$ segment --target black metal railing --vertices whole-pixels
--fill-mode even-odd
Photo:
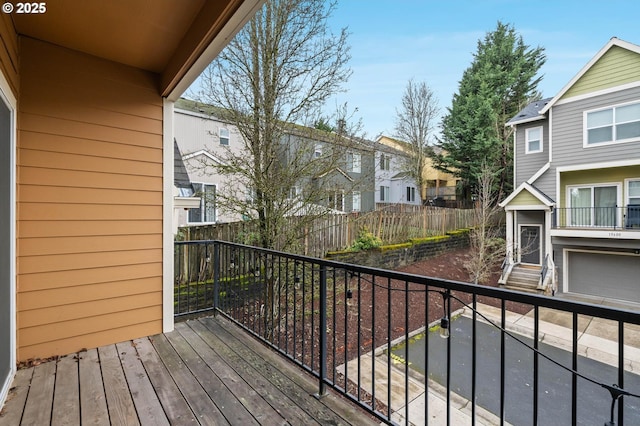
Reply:
[[[227,317],[318,378],[318,395],[323,395],[329,386],[389,424],[421,423],[456,424],[454,414],[471,416],[469,423],[510,424],[640,424],[640,378],[632,370],[638,367],[638,348],[633,347],[632,333],[637,333],[640,313],[566,300],[312,258],[224,242],[198,241],[175,243],[176,315],[210,311]],[[613,331],[603,336],[594,336],[584,344],[598,343],[597,351],[585,350],[581,338],[588,333],[583,324],[587,319]],[[457,395],[469,401],[463,413],[453,413],[452,398]],[[444,418],[433,419],[442,410],[435,406],[436,400],[445,401]],[[565,326],[567,335],[555,336],[553,330]],[[566,316],[566,323],[548,323],[560,315]],[[440,398],[425,398],[429,392],[440,393]],[[522,319],[519,324],[512,324],[511,317]]]
[[[584,207],[556,208],[554,211],[554,228],[603,229],[613,229],[640,230],[640,205],[629,205],[622,207]]]

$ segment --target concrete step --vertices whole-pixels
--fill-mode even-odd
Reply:
[[[517,265],[513,267],[506,284],[501,287],[509,289],[537,294],[542,292],[537,289],[540,277],[541,267],[526,265],[527,266]]]

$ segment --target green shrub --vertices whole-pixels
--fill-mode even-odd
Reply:
[[[354,242],[350,248],[351,251],[357,251],[368,250],[382,246],[382,240],[369,231],[365,226],[360,231],[357,238]]]

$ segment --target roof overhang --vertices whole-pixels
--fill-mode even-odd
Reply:
[[[111,0],[107,1],[89,0],[55,0],[46,4],[46,12],[40,15],[28,14],[11,14],[18,34],[158,74],[158,91],[163,96],[174,102],[189,86],[263,4],[265,0]]]
[[[521,193],[525,191],[528,192],[539,201],[541,210],[549,210],[555,206],[555,203],[544,194],[532,185],[526,182],[524,182],[515,190],[503,201],[498,205],[501,207],[506,209],[517,210],[517,206],[509,207],[509,204]]]
[[[552,99],[543,109],[539,111],[539,114],[543,115],[564,96],[564,95],[587,71],[608,51],[614,46],[618,46],[636,53],[640,54],[640,46],[621,40],[613,36],[609,41],[564,87]]]

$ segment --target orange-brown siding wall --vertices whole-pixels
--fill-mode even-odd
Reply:
[[[18,98],[18,90],[19,84],[18,69],[19,65],[18,60],[18,37],[16,33],[11,19],[11,15],[4,13],[0,13],[0,70],[7,80],[15,97]]]
[[[28,38],[20,38],[20,97],[18,109],[18,188],[17,296],[18,360],[62,354],[162,331],[162,104],[156,75]]]

